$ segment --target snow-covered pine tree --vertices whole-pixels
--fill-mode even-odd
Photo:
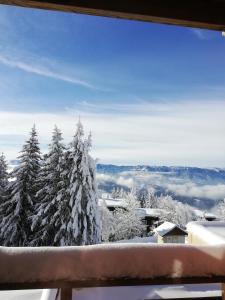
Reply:
[[[58,200],[58,196],[60,188],[61,174],[63,171],[63,156],[65,147],[62,142],[62,134],[60,130],[55,126],[52,136],[52,141],[49,147],[49,152],[45,155],[43,164],[38,181],[39,187],[37,194],[37,203],[35,209],[35,213],[32,219],[32,231],[35,233],[32,237],[31,245],[36,246],[52,246],[57,245],[55,239],[56,234],[59,228],[58,214],[57,214],[59,205]]]
[[[83,191],[82,196],[85,201],[86,198],[86,204],[84,201],[84,213],[85,217],[83,221],[85,226],[86,234],[83,230],[83,235],[81,236],[82,244],[98,244],[101,240],[101,234],[100,215],[98,201],[98,194],[96,176],[96,164],[95,160],[91,157],[89,153],[91,149],[92,145],[92,137],[90,133],[87,139],[84,143],[84,147],[83,164],[80,165],[83,166]],[[85,220],[86,217],[86,222]]]
[[[116,187],[116,188],[114,187],[111,193],[111,197],[114,199],[117,199],[125,197],[127,193],[126,192],[123,188]]]
[[[115,225],[115,219],[112,212],[108,209],[106,203],[104,199],[103,200],[100,207],[101,225],[101,237],[102,241],[107,242],[109,242],[114,235],[116,223]]]
[[[101,239],[100,224],[100,219],[98,205],[97,190],[95,172],[95,161],[90,157],[89,152],[91,145],[91,137],[84,141],[84,136],[83,127],[80,120],[77,125],[77,130],[72,142],[70,151],[66,153],[65,163],[69,168],[68,176],[69,180],[67,190],[63,188],[59,196],[60,200],[64,198],[61,209],[64,213],[61,218],[61,227],[56,237],[60,242],[61,245],[83,245],[99,243]],[[69,198],[69,204],[65,199]],[[68,212],[68,205],[69,205],[70,214]]]
[[[71,168],[72,162],[70,149],[67,149],[64,153],[63,159],[62,162],[62,171],[60,174],[59,189],[58,194],[56,199],[58,204],[58,208],[54,216],[56,220],[55,226],[58,228],[56,234],[54,238],[54,245],[59,246],[70,245],[69,242],[71,239],[71,231],[68,225],[69,223],[70,225],[71,215],[71,208],[69,204],[70,199],[69,186],[69,175]]]
[[[189,206],[190,205],[184,204],[175,200],[174,200],[171,196],[167,195],[165,196],[161,196],[158,200],[158,207],[162,209],[163,212],[161,218],[162,220],[171,222],[176,224],[184,228],[189,221],[195,220],[195,215],[193,210],[194,209]]]
[[[146,208],[146,201],[148,196],[148,192],[146,188],[142,188],[138,190],[137,193],[137,198],[140,203],[140,207],[142,208]]]
[[[139,203],[140,201],[140,206],[143,208],[157,208],[158,203],[157,202],[157,197],[153,188],[149,187],[150,188],[143,188],[138,191],[137,196]]]
[[[11,175],[13,179],[9,186],[9,198],[4,203],[0,205],[0,215],[4,216],[0,223],[0,229],[1,237],[5,246],[22,246],[29,245],[29,241],[31,233],[31,218],[36,200],[35,196],[37,191],[37,180],[40,168],[40,151],[35,126],[33,126],[29,140],[24,145],[19,158],[19,166],[13,171]]]
[[[137,236],[140,236],[146,233],[146,226],[143,224],[141,216],[138,214],[137,209],[139,208],[139,204],[136,198],[136,196],[131,193],[129,194],[128,194],[125,200],[125,208],[123,209],[120,208],[115,210],[114,216],[115,224],[114,229],[114,233],[112,239],[113,240],[115,241],[127,239],[131,239]]]
[[[157,202],[157,195],[156,197],[154,188],[150,188],[152,187],[148,188],[147,195],[146,204],[146,208],[157,208],[158,203]]]
[[[217,209],[215,210],[217,215],[223,220],[225,220],[225,197],[222,201],[221,200],[217,206]]]
[[[8,180],[7,163],[4,154],[2,153],[0,157],[0,204],[4,203],[4,201],[6,200],[7,188],[8,184]],[[1,216],[0,216],[1,219],[3,217]]]

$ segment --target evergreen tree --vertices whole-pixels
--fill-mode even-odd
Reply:
[[[155,194],[155,190],[152,188],[148,188],[147,191],[147,193],[145,201],[145,207],[148,208],[157,208],[158,205],[157,200],[157,196]]]
[[[37,191],[37,182],[40,166],[40,151],[35,126],[33,126],[29,140],[24,145],[19,158],[19,165],[11,174],[13,180],[10,184],[9,189],[9,198],[4,203],[0,205],[0,215],[4,216],[0,223],[1,236],[5,246],[22,246],[29,245],[29,241],[31,232],[31,217],[36,200],[35,196]]]
[[[49,147],[49,151],[47,155],[45,155],[44,163],[42,169],[40,173],[39,185],[39,189],[36,196],[37,196],[38,201],[35,208],[35,213],[33,219],[32,229],[34,233],[31,244],[35,246],[52,246],[57,245],[55,239],[56,234],[59,228],[58,215],[57,213],[59,205],[58,196],[60,188],[61,173],[63,170],[62,168],[63,164],[63,155],[65,147],[62,142],[62,135],[59,129],[55,126],[52,137],[52,141]]]
[[[57,197],[58,209],[55,215],[56,221],[55,225],[58,229],[54,238],[54,244],[58,246],[70,245],[69,241],[71,240],[71,231],[68,224],[70,224],[71,216],[71,208],[69,204],[70,195],[69,192],[69,175],[72,163],[71,154],[71,153],[70,149],[67,149],[64,154],[64,157],[62,163],[62,171],[60,175],[59,187],[59,191]]]
[[[157,201],[157,197],[153,188],[142,188],[137,192],[137,196],[138,200],[140,203],[141,208],[156,208],[158,204]]]
[[[62,221],[61,222],[61,227],[57,235],[57,239],[60,240],[60,245],[77,245],[94,244],[100,242],[100,221],[98,207],[97,190],[95,172],[95,163],[89,154],[89,152],[91,145],[91,140],[90,135],[87,140],[84,140],[84,136],[83,127],[80,120],[77,125],[77,130],[72,142],[70,150],[66,152],[65,163],[67,170],[63,174],[65,181],[68,186],[63,186],[59,195],[59,198],[63,200],[61,204],[60,213]]]
[[[4,154],[2,152],[2,155],[0,157],[0,204],[4,203],[4,202],[6,199],[7,192],[8,180],[7,165]]]
[[[115,210],[114,217],[115,226],[114,227],[114,232],[111,238],[114,241],[127,239],[131,239],[137,236],[142,236],[146,231],[146,226],[143,224],[141,216],[137,213],[137,209],[139,208],[139,204],[135,196],[131,193],[129,194],[128,194],[125,200],[125,209],[123,209],[119,208]]]
[[[127,193],[123,188],[119,188],[119,187],[116,188],[114,187],[111,193],[111,197],[114,199],[120,199],[126,197]]]
[[[218,205],[217,204],[216,214],[223,220],[225,220],[225,198],[221,201],[220,201]]]
[[[116,225],[115,223],[115,219],[112,212],[109,210],[106,204],[105,200],[103,200],[100,207],[101,225],[101,237],[102,241],[107,242],[108,242],[113,238],[115,230]]]
[[[195,216],[194,212],[192,208],[186,204],[184,204],[175,200],[171,197],[171,196],[167,195],[165,196],[161,196],[158,200],[158,208],[162,209],[162,213],[161,218],[162,220],[174,223],[184,228],[189,221],[195,220]]]

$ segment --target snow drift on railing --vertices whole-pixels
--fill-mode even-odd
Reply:
[[[158,245],[136,244],[110,244],[103,245],[72,247],[59,247],[13,248],[0,247],[0,283],[10,283],[60,281],[110,280],[126,278],[128,279],[167,278],[224,276],[225,274],[225,247],[217,247],[213,246],[203,247],[199,247],[187,245]]]

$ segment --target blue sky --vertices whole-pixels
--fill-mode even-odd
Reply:
[[[153,164],[214,166],[225,167],[225,144],[224,140],[225,120],[225,40],[219,32],[115,19],[10,7],[1,5],[0,10],[0,151],[4,151],[8,159],[15,158],[34,121],[39,131],[41,146],[45,152],[55,122],[62,129],[67,143],[73,135],[78,116],[82,119],[86,129],[93,131],[93,156],[97,157],[101,162],[127,164]]]

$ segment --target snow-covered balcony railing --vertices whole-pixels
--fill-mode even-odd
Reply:
[[[121,286],[163,284],[212,283],[221,283],[225,282],[225,246],[202,246],[200,247],[188,245],[160,245],[132,244],[111,244],[107,245],[86,246],[78,247],[51,247],[29,248],[12,248],[0,247],[0,290],[7,290],[45,288],[58,288],[62,289],[62,295],[61,299],[71,299],[72,292],[72,288],[77,288],[103,286]]]

